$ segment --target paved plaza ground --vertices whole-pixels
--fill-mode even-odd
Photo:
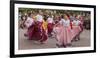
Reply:
[[[19,35],[18,42],[18,46],[19,50],[32,49],[39,49],[52,48],[56,48],[57,46],[56,47],[56,42],[55,38],[50,38],[49,36],[47,43],[45,44],[41,44],[37,43],[33,40],[28,40],[28,38],[24,36],[24,33],[27,31],[24,29],[19,29]],[[80,35],[80,40],[75,42],[72,42],[72,46],[70,47],[85,47],[90,46],[90,30],[85,30],[84,28],[84,30]]]

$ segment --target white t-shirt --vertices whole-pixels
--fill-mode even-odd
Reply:
[[[53,23],[53,18],[48,18],[47,21],[49,23]]]
[[[43,20],[43,16],[38,14],[36,17],[36,20],[40,22],[44,21]]]

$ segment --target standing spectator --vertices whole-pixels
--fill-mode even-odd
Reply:
[[[27,16],[23,15],[22,14],[21,19],[19,22],[20,27],[18,27],[23,29],[25,26],[25,24],[24,24],[27,19]]]

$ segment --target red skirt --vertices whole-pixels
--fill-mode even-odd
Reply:
[[[34,40],[38,41],[43,42],[47,40],[47,36],[46,32],[42,27],[41,22],[40,24],[36,24],[29,27],[28,30],[28,36],[30,40]]]
[[[53,23],[48,23],[47,29],[48,27],[48,32],[50,35],[53,30]]]

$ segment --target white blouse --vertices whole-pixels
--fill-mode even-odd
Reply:
[[[36,20],[40,22],[44,21],[43,20],[43,16],[38,14],[36,17]]]
[[[53,23],[53,18],[48,18],[47,21],[49,23]]]
[[[60,24],[66,27],[66,26],[70,26],[70,20],[61,19]]]
[[[75,24],[75,26],[78,26],[81,22],[79,20],[75,20],[74,19],[73,24]]]
[[[29,27],[33,24],[34,20],[31,18],[29,16],[25,22],[25,24],[28,28]]]

